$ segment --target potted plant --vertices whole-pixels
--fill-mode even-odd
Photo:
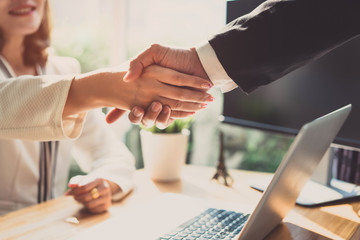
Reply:
[[[188,145],[188,141],[190,133],[189,128],[192,122],[192,118],[188,118],[186,119],[177,119],[168,127],[164,129],[160,129],[155,126],[150,128],[143,128],[140,132],[141,144],[144,163],[145,170],[147,171],[152,179],[158,181],[174,181],[180,179],[182,166],[185,164]]]

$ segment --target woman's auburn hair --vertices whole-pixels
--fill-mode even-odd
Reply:
[[[23,57],[25,65],[32,66],[39,64],[41,66],[45,66],[48,56],[47,49],[50,45],[50,33],[51,31],[50,12],[47,0],[44,7],[44,15],[38,30],[36,32],[25,37],[24,42],[24,48]],[[2,50],[5,42],[4,36],[0,30],[0,51]]]

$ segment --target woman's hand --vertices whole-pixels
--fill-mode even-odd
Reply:
[[[178,101],[177,103],[171,105],[165,103],[161,99],[157,99],[158,101],[152,103],[145,108],[144,106],[137,105],[132,108],[129,116],[130,122],[137,124],[141,122],[146,126],[151,126],[155,124],[160,128],[164,128],[173,122],[175,118],[183,118],[191,116],[198,110],[206,107],[206,101],[212,101],[213,97],[204,93],[212,87],[212,84],[206,80],[198,77],[185,74],[169,69],[154,65],[145,69],[140,78],[135,82],[139,84],[144,84],[141,82],[144,78],[151,77],[155,77],[159,82],[175,86],[186,87],[192,89],[192,93],[187,93],[184,91],[182,98],[178,95],[168,95],[172,98],[175,97]],[[108,114],[106,119],[108,123],[112,123],[122,116],[124,111],[120,109],[114,109]],[[198,101],[204,104],[193,104],[187,105],[187,109],[179,107],[182,105],[190,104],[178,102],[180,101]],[[197,97],[198,94],[203,94],[209,97],[206,99]],[[193,98],[186,99],[187,94]],[[195,89],[198,92],[193,93]]]
[[[159,129],[163,129],[170,125],[176,118],[184,118],[193,115],[186,112],[173,111],[173,114],[169,106],[164,106],[159,102],[155,102],[150,103],[152,104],[145,110],[137,106],[132,109],[128,116],[129,120],[134,124],[138,124],[142,123],[144,126],[149,127],[156,125]],[[110,116],[112,115],[107,115]]]
[[[185,74],[166,68],[154,65],[145,69],[143,73],[138,81],[127,82],[121,81],[117,88],[120,94],[123,102],[119,101],[119,105],[125,105],[121,108],[129,110],[135,106],[139,106],[145,109],[154,101],[158,101],[165,105],[169,106],[174,111],[194,112],[203,108],[206,107],[206,102],[210,102],[213,101],[213,97],[204,91],[204,89],[208,90],[211,86],[205,79]],[[195,88],[190,88],[193,82],[198,82]],[[205,83],[201,83],[202,81],[206,81]]]
[[[86,176],[76,176],[71,179],[69,183],[69,190],[65,194],[65,195],[74,197],[74,199],[82,204],[92,213],[100,213],[104,212],[108,210],[112,203],[112,194],[116,192],[116,191],[120,191],[120,187],[114,183],[100,178],[96,179],[84,184],[84,179],[86,179]]]
[[[95,72],[77,76],[73,81],[70,89],[67,102],[62,116],[67,116],[95,108],[106,107],[113,107],[125,110],[130,110],[136,106],[146,109],[153,101],[157,101],[164,105],[169,106],[172,111],[171,113],[174,117],[192,114],[196,111],[206,107],[206,102],[213,102],[213,97],[206,92],[212,85],[206,80],[199,77],[188,75],[173,70],[154,65],[146,68],[138,81],[124,82],[123,79],[125,72],[117,71],[113,69],[100,70]]]

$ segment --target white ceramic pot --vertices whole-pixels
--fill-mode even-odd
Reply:
[[[145,130],[140,131],[141,140],[141,144],[145,169],[149,174],[152,179],[158,181],[172,181],[179,180],[181,176],[181,170],[186,161],[186,157],[188,145],[189,131],[184,131],[181,133],[155,133],[155,134]]]

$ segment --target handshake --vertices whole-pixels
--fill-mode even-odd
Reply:
[[[207,92],[213,85],[209,79],[202,65],[195,49],[175,49],[166,47],[159,45],[153,45],[137,56],[130,62],[128,71],[123,71],[118,68],[102,69],[75,77],[73,81],[70,89],[66,106],[63,113],[63,117],[69,116],[73,114],[86,111],[93,108],[106,107],[115,107],[106,117],[107,123],[112,123],[122,116],[126,111],[130,111],[129,118],[131,122],[136,124],[141,123],[149,127],[155,124],[159,128],[165,128],[177,118],[184,118],[193,115],[196,111],[206,108],[207,102],[211,102],[215,99]]]
[[[136,57],[130,62],[129,69],[123,80],[126,82],[137,81],[141,81],[143,77],[150,76],[165,85],[163,86],[158,86],[162,89],[160,93],[164,98],[162,99],[156,99],[146,108],[139,106],[135,106],[130,110],[129,119],[132,123],[137,124],[141,122],[144,125],[149,127],[155,124],[160,129],[165,128],[173,122],[175,118],[183,118],[193,115],[197,110],[206,108],[206,103],[215,100],[211,95],[206,93],[212,86],[212,84],[203,68],[195,49],[175,49],[166,47],[156,44],[154,44]],[[116,108],[108,114],[106,118],[107,122],[111,123],[115,121],[124,114],[124,110]],[[144,88],[144,93],[152,90]]]

